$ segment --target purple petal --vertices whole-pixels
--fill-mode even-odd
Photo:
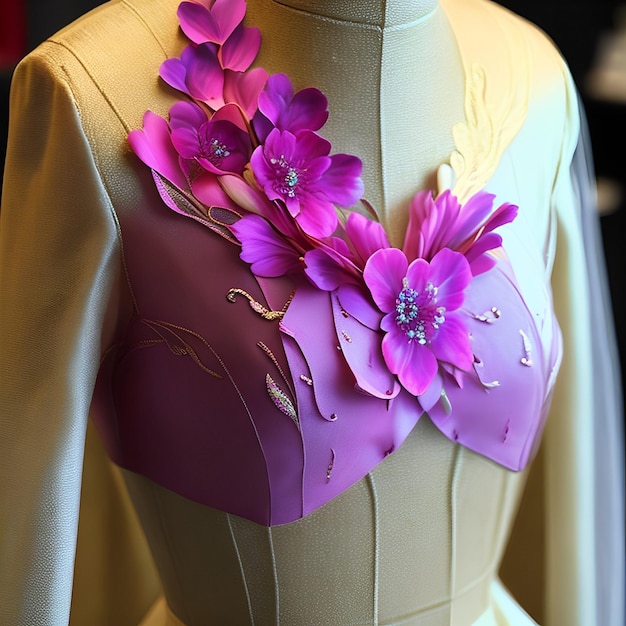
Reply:
[[[298,133],[297,138],[296,149],[293,155],[294,159],[307,163],[307,164],[320,157],[327,157],[331,148],[331,143],[319,135],[312,131],[305,130]],[[279,136],[281,137],[294,136],[290,131],[282,131]],[[327,169],[331,164],[330,160],[324,169]]]
[[[304,256],[306,267],[305,272],[310,281],[318,288],[324,291],[334,291],[345,279],[345,274],[342,267],[320,247],[307,252]]]
[[[187,72],[185,64],[179,59],[175,58],[171,58],[164,61],[161,65],[159,71],[159,75],[168,85],[188,95],[189,92],[185,81]]]
[[[258,101],[259,110],[266,118],[276,126],[282,114],[287,108],[289,103],[293,97],[294,91],[290,79],[284,74],[274,74],[269,76],[264,90],[260,93]]]
[[[437,403],[440,399],[443,388],[443,377],[440,371],[438,370],[435,376],[425,392],[419,395],[419,403],[423,410],[426,412],[430,411]]]
[[[302,272],[303,267],[300,256],[272,227],[265,219],[255,215],[250,215],[243,218],[231,227],[232,231],[242,244],[242,251],[240,255],[243,260],[251,264],[251,270],[255,275],[267,277],[278,277],[286,274]]]
[[[361,285],[347,283],[339,286],[337,290],[337,296],[343,309],[365,326],[373,330],[378,330],[381,322],[381,313],[373,304]]]
[[[470,268],[472,272],[473,276],[477,276],[488,271],[493,268],[496,264],[496,259],[488,254],[483,254],[474,259],[470,263]]]
[[[402,288],[402,281],[406,274],[408,267],[408,262],[403,252],[395,248],[389,248],[376,251],[368,260],[364,269],[363,277],[374,301],[381,311],[385,313],[395,310],[395,301]]]
[[[298,224],[307,235],[317,239],[321,239],[331,236],[337,228],[338,223],[338,219],[334,205],[322,198],[317,198],[304,193],[300,201],[298,214],[294,216]]]
[[[431,269],[429,263],[423,259],[416,259],[410,263],[406,272],[406,277],[410,287],[420,293],[424,291],[431,277],[430,275]],[[438,285],[434,281],[433,282],[437,287]]]
[[[478,239],[469,249],[465,254],[470,266],[473,276],[476,276],[492,268],[496,262],[494,258],[486,254],[490,250],[500,247],[503,238],[497,233],[489,232]]]
[[[503,225],[511,222],[516,218],[519,207],[516,205],[508,203],[504,203],[497,208],[487,221],[484,227],[484,232],[487,233]]]
[[[470,198],[467,201],[462,207],[459,218],[456,225],[456,232],[450,240],[450,246],[455,248],[459,246],[467,239],[473,237],[492,211],[494,195],[483,191],[479,191]]]
[[[191,96],[206,103],[213,108],[218,108],[224,104],[223,98],[224,74],[216,55],[214,48],[211,44],[204,44],[197,46],[190,57],[187,67],[186,84]]]
[[[435,214],[434,202],[430,191],[420,191],[413,197],[409,206],[409,220],[405,236],[403,249],[408,259],[413,260],[417,258],[427,258],[425,237],[422,231],[428,217]]]
[[[381,224],[353,211],[348,217],[346,223],[346,231],[348,236],[361,260],[365,263],[370,256],[377,250],[390,247],[389,241],[385,231]]]
[[[143,129],[131,131],[128,136],[129,144],[137,156],[147,165],[159,173],[173,184],[184,189],[187,185],[186,179],[180,167],[177,153],[172,143],[167,122],[163,118],[148,110],[144,115],[143,122]]]
[[[454,310],[461,306],[465,298],[464,291],[473,278],[467,259],[460,253],[444,248],[435,255],[430,264],[429,280],[438,288],[437,302],[449,311]],[[412,285],[414,283],[409,279]]]
[[[256,57],[261,43],[261,31],[257,28],[250,28],[240,24],[220,49],[219,56],[223,68],[235,71],[242,72],[247,70]]]
[[[382,350],[385,361],[391,372],[396,374],[403,387],[414,396],[419,396],[425,393],[436,376],[438,369],[438,364],[434,355],[427,347],[415,342],[409,342],[406,336],[402,331],[386,333],[382,342]]]
[[[262,68],[256,68],[246,72],[234,72],[227,69],[224,73],[224,80],[223,97],[226,102],[232,102],[238,104],[250,120],[257,110],[257,100],[264,86],[267,79],[267,72]]]
[[[328,118],[328,102],[326,96],[319,90],[315,88],[305,88],[297,93],[279,117],[276,125],[282,130],[288,130],[294,133],[303,130],[310,130],[315,131],[321,128],[326,122]]]
[[[188,101],[179,101],[173,105],[170,111],[170,125],[172,129],[172,142],[179,154],[186,159],[192,159],[199,153],[199,144],[198,129],[209,120],[207,115],[203,109],[196,104]]]
[[[435,336],[431,342],[430,347],[438,360],[449,363],[462,370],[466,371],[470,370],[473,364],[473,355],[468,332],[458,315],[453,313],[446,313],[445,323],[441,324]]]
[[[197,128],[209,120],[207,114],[201,107],[194,103],[186,100],[182,100],[175,103],[171,108],[169,113],[170,121],[170,125],[172,129],[183,127],[190,127]]]
[[[356,203],[361,199],[364,189],[364,184],[360,177],[362,169],[362,163],[359,158],[351,155],[341,154],[331,156],[331,165],[325,173],[323,178],[324,184],[324,192],[331,201],[343,207],[349,207]]]
[[[180,22],[181,28],[187,37],[197,45],[208,41],[220,44],[224,43],[244,17],[246,9],[244,0],[215,0],[210,9],[194,2],[182,2],[179,6],[177,14]]]

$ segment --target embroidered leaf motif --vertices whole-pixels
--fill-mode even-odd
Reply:
[[[273,402],[280,411],[292,419],[299,429],[299,420],[293,404],[291,400],[281,389],[268,373],[266,376],[266,386],[268,393]]]

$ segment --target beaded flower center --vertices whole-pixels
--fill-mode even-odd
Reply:
[[[227,145],[221,142],[219,138],[211,137],[206,143],[202,150],[202,156],[212,163],[216,168],[220,166],[222,160],[230,155],[231,153]]]
[[[270,163],[274,166],[276,174],[276,178],[274,186],[275,190],[284,197],[295,198],[298,185],[300,181],[300,172],[287,161],[283,155],[279,158],[274,158],[270,159]]]
[[[437,296],[438,288],[429,282],[421,293],[410,287],[406,276],[403,280],[403,288],[396,298],[395,319],[396,323],[405,334],[409,343],[416,341],[422,345],[428,344],[445,321],[445,307],[437,306]]]

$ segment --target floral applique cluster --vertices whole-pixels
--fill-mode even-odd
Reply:
[[[308,280],[316,289],[337,294],[344,310],[373,332],[382,354],[381,363],[409,393],[418,398],[440,398],[446,381],[457,381],[474,367],[474,357],[462,310],[466,291],[474,277],[491,269],[497,261],[489,252],[501,245],[502,239],[494,230],[516,218],[517,206],[506,203],[494,209],[494,196],[481,190],[462,205],[448,189],[436,196],[431,190],[418,191],[410,203],[408,227],[402,248],[392,247],[379,221],[350,209],[363,200],[362,162],[354,155],[331,154],[331,143],[319,134],[329,116],[326,96],[315,87],[296,91],[285,74],[268,75],[263,68],[251,68],[261,44],[260,32],[243,24],[246,8],[244,0],[207,0],[181,3],[178,12],[181,28],[191,42],[178,58],[165,60],[160,69],[160,78],[186,96],[172,106],[167,120],[149,111],[144,116],[143,129],[130,132],[129,143],[140,159],[152,169],[160,194],[169,208],[208,225],[214,208],[230,212],[235,218],[228,228],[241,245],[241,257],[258,277],[293,276],[295,281]],[[349,364],[358,383],[360,365]],[[390,397],[386,383],[379,397]]]

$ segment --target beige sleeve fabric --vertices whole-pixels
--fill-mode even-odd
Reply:
[[[80,117],[58,56],[48,59],[45,47],[17,68],[11,103],[11,123],[0,218],[0,380],[0,415],[2,434],[0,449],[0,621],[4,624],[52,625],[68,623],[87,417],[103,340],[103,323],[112,287],[120,271],[117,229],[113,211],[82,130]],[[92,596],[85,606],[97,601],[99,584],[107,592],[106,581],[93,581]],[[114,488],[104,469],[100,475],[109,491]],[[86,494],[97,502],[100,494]]]

